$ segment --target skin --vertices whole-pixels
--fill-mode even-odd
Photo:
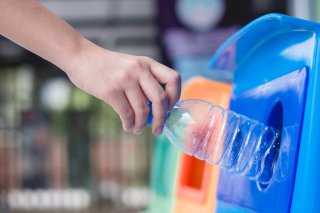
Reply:
[[[166,117],[167,112],[178,100],[180,96],[180,75],[175,71],[147,57],[129,55],[111,51],[99,47],[83,37],[68,24],[63,20],[52,13],[34,0],[0,0],[0,34],[41,57],[54,64],[66,73],[71,81],[79,88],[112,106],[121,118],[124,131],[140,134],[144,130],[149,113],[148,100],[152,102],[153,117],[152,126],[152,132],[157,135],[161,134]]]

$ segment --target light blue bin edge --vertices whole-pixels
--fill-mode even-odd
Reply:
[[[317,33],[319,33],[320,32],[320,28],[318,23],[313,22],[281,14],[276,13],[272,13],[260,17],[251,22],[242,28],[236,33],[224,42],[216,51],[212,57],[209,63],[209,67],[212,69],[214,68],[214,64],[221,55],[225,49],[244,35],[248,33],[265,22],[270,21],[274,21],[285,23],[293,28],[301,29],[303,28],[309,30],[311,30]],[[250,52],[250,50],[247,51]],[[245,56],[242,57],[245,58]]]
[[[315,33],[315,47],[313,57],[310,63],[305,65],[310,67],[310,73],[306,101],[301,138],[300,145],[293,196],[291,207],[291,212],[297,213],[304,212],[314,212],[320,209],[320,205],[319,198],[317,197],[320,190],[320,162],[320,134],[320,82],[320,75],[318,74],[320,57],[319,56],[319,41],[320,25],[316,23],[280,14],[273,13],[263,16],[250,23],[239,31],[224,43],[220,47],[213,56],[209,65],[212,68],[214,68],[214,63],[220,56],[226,48],[236,42],[239,38],[253,29],[257,26],[263,24],[264,21],[274,20],[278,22],[278,27],[281,27],[281,25],[286,24],[293,30],[295,29],[300,30],[302,29],[311,31]],[[234,70],[237,67],[233,67]]]

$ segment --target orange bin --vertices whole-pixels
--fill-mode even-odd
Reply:
[[[180,167],[178,167],[178,174],[175,209],[175,213],[213,213],[216,206],[216,194],[219,172],[218,167],[210,165],[201,160],[199,160],[194,157],[185,154],[181,154]],[[206,100],[216,105],[226,108],[228,107],[232,89],[230,84],[218,82],[200,77],[195,77],[184,84],[181,100],[194,98]]]

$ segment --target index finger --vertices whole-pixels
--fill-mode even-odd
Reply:
[[[167,93],[169,101],[169,106],[171,109],[178,100],[179,100],[181,92],[181,79],[180,74],[176,71],[162,64],[155,61],[153,61],[150,65],[150,69],[153,75],[160,83],[165,85],[165,90]]]

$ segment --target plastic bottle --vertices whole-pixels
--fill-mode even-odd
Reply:
[[[274,128],[229,110],[224,109],[202,100],[191,99],[187,100],[179,101],[170,112],[164,128],[164,132],[172,144],[186,154],[193,155],[197,158],[205,161],[210,164],[215,164],[228,171],[242,175],[263,184],[268,184],[273,174],[279,151],[280,143],[279,137],[280,132]]]

